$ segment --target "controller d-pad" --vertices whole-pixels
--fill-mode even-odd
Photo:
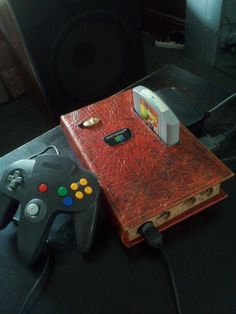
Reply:
[[[7,177],[7,180],[9,184],[9,186],[12,190],[16,189],[22,185],[24,181],[24,178],[22,172],[18,170],[16,170],[12,171]]]

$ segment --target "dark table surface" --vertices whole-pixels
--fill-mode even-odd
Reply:
[[[168,276],[162,259],[158,253],[150,250],[143,243],[129,249],[123,247],[105,211],[101,210],[95,240],[91,251],[86,257],[82,257],[77,250],[70,217],[65,215],[58,216],[51,230],[50,237],[53,260],[53,267],[51,277],[46,289],[32,308],[30,313],[87,314],[117,314],[126,313],[133,314],[175,313],[174,302]],[[234,178],[223,184],[224,190],[230,195],[226,200],[183,222],[164,232],[165,248],[170,259],[176,278],[183,314],[231,314],[236,313],[236,256],[235,252],[236,218],[236,212],[234,207],[236,203],[235,182]],[[23,264],[18,256],[16,245],[16,235],[17,227],[11,222],[5,229],[0,231],[0,313],[9,314],[17,313],[27,294],[37,278],[44,263],[44,255],[34,267],[29,267]],[[167,87],[174,87],[196,105],[205,110],[211,108],[228,96],[230,92],[174,66],[168,65],[135,85],[144,85],[155,90]],[[56,145],[61,154],[76,160],[59,126],[53,129],[4,156],[0,160],[0,176],[8,165],[17,160],[26,158],[44,149],[49,145]],[[226,106],[221,113],[221,124],[223,111],[226,121],[234,119],[236,113]],[[216,123],[219,114],[216,112],[214,120]]]

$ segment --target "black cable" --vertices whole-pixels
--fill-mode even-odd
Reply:
[[[27,158],[28,159],[32,159],[38,156],[39,155],[43,154],[49,150],[52,149],[54,149],[57,155],[61,155],[60,154],[56,146],[52,145],[51,145],[47,147],[43,150]]]
[[[236,35],[235,31],[236,29],[232,29],[228,34],[225,39],[225,45],[228,49],[229,48],[236,43],[234,39],[232,43],[232,37],[233,39]]]
[[[222,163],[223,162],[233,161],[236,160],[236,156],[232,156],[228,157],[221,159]]]
[[[170,280],[172,287],[175,300],[177,311],[178,314],[181,314],[182,312],[179,298],[177,288],[175,279],[173,271],[168,257],[163,247],[161,245],[158,249],[160,250],[167,266],[168,272],[170,279]]]
[[[209,114],[217,109],[223,105],[224,105],[230,101],[231,99],[236,98],[236,92],[233,93],[233,94],[229,96],[214,107],[208,110],[207,113],[208,114]]]
[[[28,312],[45,287],[48,281],[51,274],[52,265],[52,258],[51,251],[48,241],[47,243],[47,258],[41,273],[34,284],[30,291],[26,297],[18,313],[19,314],[24,314],[28,313]]]
[[[176,310],[178,314],[182,314],[182,312],[178,294],[176,283],[173,271],[167,255],[163,247],[163,236],[159,231],[154,225],[151,221],[144,224],[139,228],[138,232],[143,235],[143,236],[149,247],[156,249],[159,249],[162,254],[162,255],[167,266],[169,276],[174,296],[175,303],[176,307]]]
[[[232,123],[218,123],[214,124],[210,126],[209,127],[208,129],[204,129],[204,132],[208,132],[212,130],[212,129],[219,128],[223,128],[229,130],[233,127],[234,124]]]
[[[232,26],[234,23],[232,25],[232,23],[229,18],[225,15],[224,14],[224,17],[227,21],[229,23],[226,24],[227,25],[229,26],[230,33],[232,30]],[[220,28],[224,25],[224,24],[222,24]]]
[[[231,136],[236,133],[236,123],[235,123],[232,128],[233,129],[231,129],[228,131],[222,134],[226,137],[224,138],[227,138]]]
[[[207,134],[201,137],[200,140],[208,149],[215,152],[220,149],[222,142],[224,142],[227,140],[228,140],[234,136],[235,136],[236,132],[236,122],[231,129],[223,133],[219,133],[219,134],[213,136],[209,134]]]

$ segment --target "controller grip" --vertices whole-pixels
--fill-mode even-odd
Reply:
[[[18,203],[17,201],[10,198],[4,194],[0,193],[0,229],[2,229],[6,227],[11,220],[15,213],[18,207]]]
[[[97,219],[98,208],[98,204],[99,203],[95,202],[89,207],[89,209],[83,212],[79,213],[73,215],[74,226],[75,230],[75,235],[78,248],[78,250],[82,253],[87,253],[89,250],[92,244],[95,232]]]
[[[24,215],[24,211],[22,210],[21,216],[18,228],[17,241],[18,246],[19,254],[21,258],[26,264],[30,265],[34,264],[42,252],[44,247],[54,218],[52,215],[48,215],[41,221],[37,223],[28,222]]]

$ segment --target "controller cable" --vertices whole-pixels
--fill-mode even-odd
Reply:
[[[43,268],[40,274],[35,282],[33,286],[25,298],[25,299],[20,309],[17,314],[27,314],[47,284],[49,280],[51,274],[52,268],[52,254],[50,244],[50,243],[47,239],[46,243],[46,247],[47,251],[46,256],[46,260],[44,264]],[[18,219],[14,217],[13,220],[14,224],[16,225],[20,224]]]
[[[149,247],[156,249],[158,249],[161,253],[163,257],[166,264],[173,292],[176,308],[176,313],[178,314],[182,314],[182,312],[178,294],[177,288],[173,271],[168,257],[163,247],[163,237],[159,230],[154,226],[153,222],[149,221],[141,226],[138,231],[143,237]]]
[[[41,272],[30,291],[29,292],[26,297],[19,311],[18,310],[18,314],[27,314],[47,284],[49,280],[51,274],[52,268],[52,255],[51,250],[50,243],[47,239],[46,244],[46,249],[47,251],[46,256],[46,260],[43,267]],[[57,155],[59,155],[59,152],[55,145],[51,145],[42,151],[29,157],[28,158],[28,159],[32,159],[46,152],[51,149],[54,149]],[[12,220],[17,227],[19,224],[19,219],[15,217],[14,216]]]
[[[28,159],[32,159],[38,156],[39,155],[41,155],[47,152],[48,150],[53,149],[55,150],[56,154],[56,155],[60,155],[60,154],[56,146],[52,145],[51,145],[47,147],[43,150],[27,158]]]
[[[18,313],[19,314],[24,314],[28,313],[30,309],[36,301],[39,296],[40,295],[47,284],[49,280],[51,274],[52,266],[52,256],[50,246],[48,242],[47,244],[47,256],[42,270],[40,274],[35,282],[33,286],[27,295]]]

